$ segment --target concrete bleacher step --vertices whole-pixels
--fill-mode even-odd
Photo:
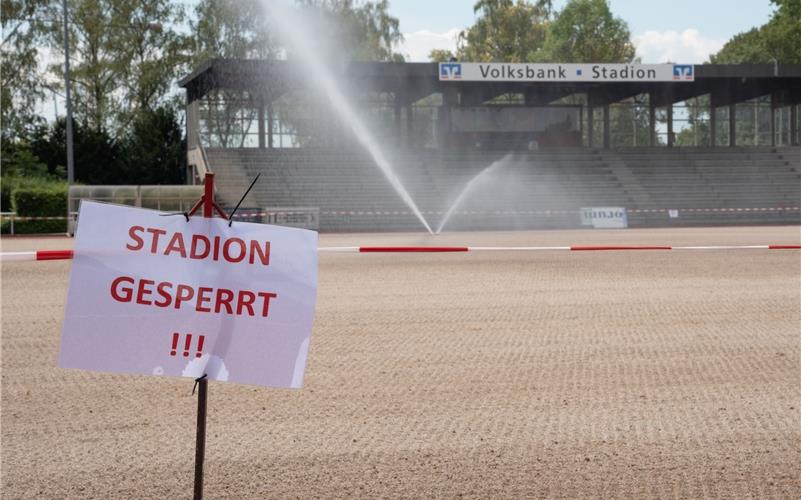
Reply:
[[[567,149],[516,153],[504,169],[504,176],[514,179],[514,194],[490,187],[484,193],[476,192],[465,206],[477,211],[498,207],[527,213],[539,210],[576,210],[581,206],[624,206],[639,214],[638,209],[739,207],[771,207],[801,204],[801,148],[653,148],[644,150],[597,151],[597,150]],[[218,173],[218,193],[224,204],[235,203],[258,172],[262,178],[246,201],[246,207],[320,207],[321,230],[419,230],[420,222],[413,215],[376,215],[376,212],[408,212],[407,208],[385,177],[363,151],[311,149],[300,150],[259,150],[259,149],[213,150],[206,151],[213,170]],[[442,212],[471,179],[505,154],[496,151],[433,151],[434,150],[389,152],[399,177],[422,211]],[[531,227],[557,227],[552,224],[568,224],[571,228],[575,218],[541,220],[535,217],[516,218],[513,224],[500,215],[477,215],[473,221],[477,227],[501,227],[526,221]],[[634,224],[654,224],[662,220],[638,215],[631,218]],[[343,212],[373,212],[373,215],[330,215]],[[723,215],[709,216],[706,220],[722,223]],[[785,213],[785,221],[797,221],[797,214]],[[703,223],[703,215],[694,215],[693,223]],[[771,213],[769,221],[782,220],[782,216]],[[747,219],[739,216],[730,219],[734,224]],[[759,220],[760,214],[749,214],[749,220]]]

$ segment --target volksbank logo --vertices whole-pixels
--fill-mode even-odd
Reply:
[[[673,65],[673,80],[693,80],[694,78],[692,65]]]
[[[440,63],[440,80],[462,80],[462,67],[460,63]]]

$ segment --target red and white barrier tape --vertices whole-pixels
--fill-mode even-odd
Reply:
[[[507,247],[465,246],[369,246],[321,247],[317,251],[326,252],[357,253],[435,253],[458,252],[507,251],[635,251],[658,250],[730,250],[753,249],[776,250],[801,249],[801,245],[723,245],[701,246],[583,246],[571,245],[573,246],[511,246]]]
[[[628,209],[627,213],[667,213],[672,210],[676,210],[680,212],[703,213],[752,212],[796,212],[801,211],[801,206],[789,206],[785,207],[733,207],[711,208],[691,208],[669,209],[665,208],[643,209]],[[485,211],[456,211],[455,215],[560,215],[579,214],[580,210],[554,209],[544,210],[507,210]],[[387,211],[376,210],[342,211],[320,210],[319,215],[348,216],[387,216],[394,215],[413,216],[413,212],[401,210]],[[271,215],[285,216],[300,215],[306,215],[310,212],[290,211],[248,212],[236,213],[234,218],[265,217]],[[444,215],[444,211],[423,211],[423,215]]]
[[[39,251],[7,252],[0,253],[0,261],[28,261],[51,260],[55,260],[72,259],[74,254],[72,250],[43,250]]]
[[[785,207],[738,207],[706,208],[691,208],[669,209],[665,208],[643,209],[628,209],[627,213],[666,213],[673,209],[680,212],[703,213],[748,212],[801,212],[801,206],[787,206]],[[580,210],[554,209],[534,210],[456,211],[455,215],[544,215],[548,216],[559,215],[579,214]],[[413,216],[413,212],[401,210],[387,211],[376,210],[368,211],[339,211],[323,210],[318,213],[322,215],[345,216],[361,216],[365,215],[374,216]],[[264,217],[272,215],[283,216],[307,215],[311,212],[297,211],[266,211],[250,212],[244,211],[234,215],[235,219],[258,217]],[[18,221],[53,220],[66,220],[67,216],[12,216],[2,215],[0,218]],[[445,215],[444,211],[423,211],[423,215]]]
[[[621,245],[599,246],[573,246],[518,246],[498,247],[476,246],[358,246],[324,247],[317,248],[319,252],[351,253],[445,253],[462,252],[513,251],[650,251],[659,250],[663,251],[676,250],[780,250],[801,250],[801,245],[719,245],[697,246],[631,246]],[[42,251],[10,252],[0,252],[0,261],[31,261],[73,259],[74,254],[72,250],[46,250]]]

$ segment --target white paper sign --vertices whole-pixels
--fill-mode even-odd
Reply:
[[[627,216],[625,207],[585,207],[580,210],[582,225],[590,225],[594,228],[608,229],[613,228],[627,228]]]
[[[81,205],[62,336],[59,363],[60,367],[141,374],[198,377],[206,373],[210,379],[276,387],[301,387],[314,317],[317,276],[317,232],[236,221],[229,229],[227,221],[217,218],[160,216],[160,212],[129,207],[84,201]]]

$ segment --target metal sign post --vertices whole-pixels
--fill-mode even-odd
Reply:
[[[196,500],[202,500],[203,492],[203,468],[204,464],[207,406],[208,379],[205,374],[196,380],[196,386],[198,390],[197,422],[195,460],[194,483],[193,498]]]
[[[208,379],[205,373],[204,375],[195,380],[195,387],[198,391],[197,422],[195,460],[194,483],[193,499],[202,500],[203,494],[203,482],[205,450],[207,408]],[[214,173],[206,172],[204,182],[204,194],[186,214],[187,218],[195,214],[202,204],[204,218],[212,218],[215,210],[222,219],[230,219],[214,200]]]

